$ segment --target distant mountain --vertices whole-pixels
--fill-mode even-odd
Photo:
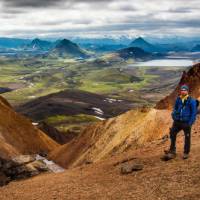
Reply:
[[[200,44],[198,44],[192,48],[192,52],[200,52]]]
[[[161,51],[157,46],[153,45],[145,40],[141,37],[139,37],[132,42],[131,43],[129,46],[132,47],[137,47],[143,49],[144,51],[151,52],[159,52]]]
[[[95,60],[95,64],[96,64],[99,66],[105,66],[103,67],[110,66],[111,64],[118,63],[126,61],[124,60],[132,59],[136,61],[144,61],[149,60],[151,59],[160,57],[161,56],[157,54],[159,53],[153,53],[147,52],[140,48],[136,47],[130,47],[126,48],[120,49],[119,50],[109,53],[107,53],[100,57]]]
[[[77,44],[72,42],[72,41],[65,39],[64,39],[57,43],[57,45],[49,52],[49,56],[52,57],[59,57],[76,58],[87,58],[89,56],[87,52],[87,51],[84,50],[80,48]]]
[[[81,48],[82,47],[91,51],[94,51],[98,53],[111,52],[127,47],[127,46],[120,44],[106,44],[108,45],[104,44],[102,45],[100,44],[81,44]]]
[[[37,38],[33,40],[32,41],[30,44],[26,45],[26,48],[29,48],[35,50],[49,50],[53,45],[54,44],[48,41],[41,40]]]
[[[29,41],[31,40],[26,39],[10,38],[0,38],[0,47],[7,48],[18,48],[22,46],[26,45],[31,42]]]
[[[129,45],[132,40],[131,38],[125,37],[123,36],[115,38],[108,36],[106,36],[102,38],[85,38],[81,37],[80,39],[80,37],[72,38],[72,41],[77,43],[81,45],[79,46],[91,44],[96,46],[97,44],[97,46],[112,45],[127,45],[125,46]]]
[[[130,48],[126,48],[118,50],[117,53],[121,58],[125,59],[129,59],[131,58],[137,60],[141,60],[139,59],[143,60],[151,58],[152,54],[143,50],[143,49],[136,47],[128,47]]]

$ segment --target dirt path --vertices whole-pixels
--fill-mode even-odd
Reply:
[[[143,148],[128,152],[97,163],[83,166],[67,170],[63,173],[59,174],[49,174],[38,176],[28,180],[11,183],[7,186],[0,188],[0,200],[70,200],[85,199],[112,200],[124,200],[128,199],[135,200],[200,200],[200,127],[197,123],[193,130],[191,159],[186,160],[182,160],[182,153],[183,139],[181,134],[178,139],[178,155],[176,159],[171,161],[165,162],[161,161],[160,158],[163,153],[163,149],[168,146],[168,142],[163,143],[159,140],[147,145]],[[132,158],[135,157],[144,164],[144,170],[121,176],[120,171],[121,166],[120,162],[127,158]]]

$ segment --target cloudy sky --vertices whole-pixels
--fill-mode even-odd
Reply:
[[[103,0],[99,1],[91,0],[0,0],[0,37],[4,36],[27,37],[67,37],[76,36],[101,37],[105,35],[110,35],[114,36],[125,35],[136,36],[140,35],[145,36],[151,35],[156,36],[161,36],[165,35],[172,36],[176,35],[185,36],[198,36],[200,29],[200,5],[199,0],[116,0]]]

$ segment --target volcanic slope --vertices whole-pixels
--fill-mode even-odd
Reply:
[[[28,154],[44,152],[49,153],[47,152],[51,151],[59,146],[56,142],[51,139],[45,134],[34,126],[32,124],[30,120],[19,114],[14,111],[10,105],[4,98],[0,96],[0,156],[5,158],[9,158],[16,155],[21,154]]]

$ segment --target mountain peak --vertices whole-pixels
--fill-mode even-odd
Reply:
[[[78,45],[75,43],[74,43],[71,41],[67,39],[64,39],[60,41],[56,46],[56,48],[63,48],[76,47],[78,48]]]
[[[131,42],[130,46],[133,47],[137,47],[143,49],[144,51],[151,52],[157,52],[158,50],[158,48],[145,40],[144,38],[140,37],[136,38],[133,42]]]
[[[147,45],[151,45],[151,44],[147,42],[144,38],[140,37],[136,38],[131,44],[132,45],[136,45],[135,47],[139,47],[137,45]]]
[[[68,39],[64,39],[62,40],[61,41],[61,42],[66,43],[74,43]]]
[[[40,38],[36,38],[32,40],[32,42],[28,45],[26,46],[29,48],[41,50],[49,50],[47,49],[51,48],[52,44],[51,42],[39,39]]]
[[[80,48],[77,44],[67,39],[64,39],[60,41],[50,53],[50,55],[54,56],[69,57],[73,58],[74,57],[83,58],[87,57],[86,52]]]
[[[134,40],[135,41],[141,41],[146,42],[146,41],[143,37],[139,37]]]
[[[36,38],[32,40],[31,44],[45,44],[43,43],[47,44],[48,43],[49,45],[50,42],[42,40],[38,38]]]
[[[31,41],[34,42],[42,41],[38,38],[36,38]]]

